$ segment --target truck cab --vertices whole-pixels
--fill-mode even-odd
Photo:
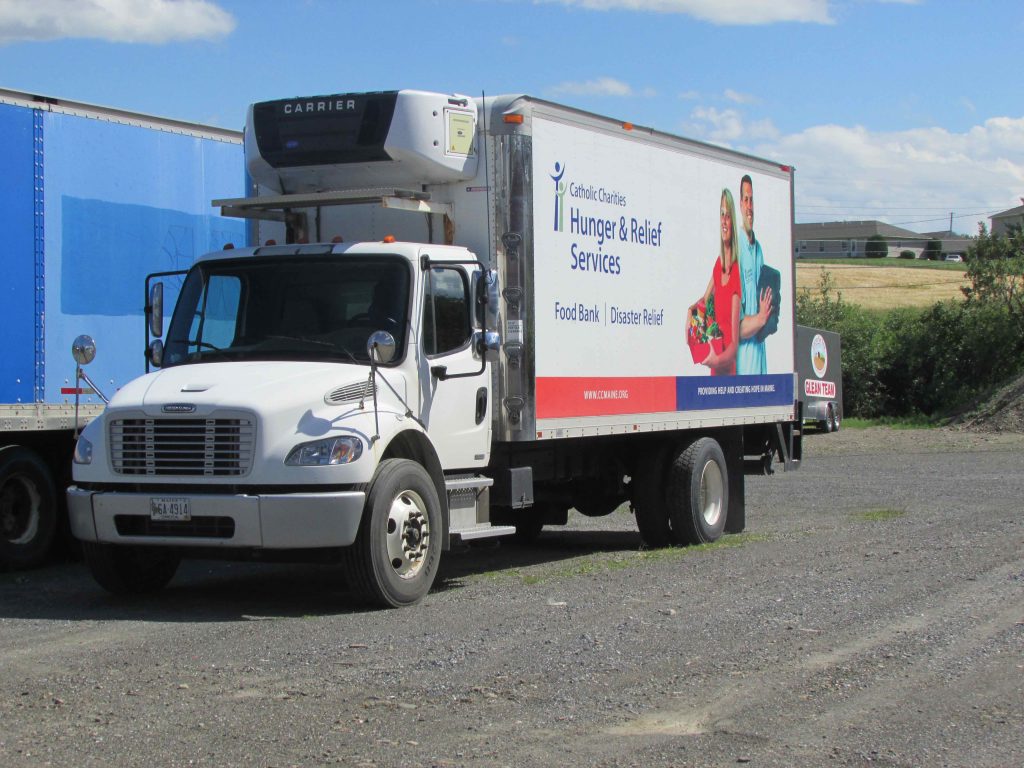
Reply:
[[[150,358],[159,368],[118,391],[104,415],[85,429],[76,452],[75,487],[69,491],[73,532],[86,543],[86,558],[101,583],[116,592],[162,586],[179,551],[223,547],[260,549],[285,555],[351,546],[358,538],[368,497],[379,494],[380,468],[387,465],[391,484],[372,524],[384,527],[383,548],[365,562],[349,558],[350,572],[372,598],[398,604],[420,597],[434,577],[439,549],[447,548],[450,531],[468,532],[487,522],[476,506],[452,520],[443,468],[464,470],[458,490],[478,490],[490,482],[475,472],[490,460],[490,391],[485,342],[490,273],[463,247],[384,242],[352,244],[278,245],[228,250],[206,255],[186,273],[165,338],[153,341]],[[158,574],[147,574],[146,546],[179,547],[160,550]]]

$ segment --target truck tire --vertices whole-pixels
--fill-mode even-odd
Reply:
[[[681,539],[678,543],[688,542],[694,544],[710,543],[720,538],[724,530],[728,511],[728,473],[724,454],[718,443],[712,438],[705,437],[699,439],[676,454],[668,470],[668,489],[667,500],[672,533]]]
[[[49,468],[35,452],[23,447],[13,446],[0,450],[0,567],[27,568],[40,564],[48,553],[55,534],[57,518],[57,498],[53,479]]]
[[[631,496],[639,532],[645,545],[650,548],[661,548],[669,546],[673,543],[665,491],[665,477],[664,473],[665,455],[664,450],[651,450],[642,455],[631,482],[633,487]]]
[[[521,517],[517,518],[514,525],[515,529],[514,542],[519,545],[526,546],[534,544],[542,532],[544,525],[544,518],[542,512],[535,509],[529,509],[531,510],[521,511]]]
[[[155,592],[164,588],[174,576],[180,563],[180,557],[175,550],[166,548],[129,545],[117,545],[93,542],[81,542],[84,560],[94,579],[102,588],[116,595],[137,595]]]
[[[441,509],[434,483],[425,469],[413,460],[389,459],[381,462],[370,484],[359,532],[355,542],[345,551],[342,563],[349,587],[358,600],[386,607],[402,607],[416,604],[429,592],[438,570],[441,550]]]

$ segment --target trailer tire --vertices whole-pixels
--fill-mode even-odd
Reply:
[[[826,411],[826,416],[824,426],[826,432],[830,433],[838,431],[838,423],[833,406],[829,404]]]
[[[344,551],[342,566],[350,589],[359,601],[386,607],[402,607],[416,604],[429,592],[438,571],[441,548],[441,508],[435,485],[426,470],[416,462],[404,459],[389,459],[381,462],[370,484],[359,532],[354,543]]]
[[[661,548],[669,546],[673,543],[666,497],[664,490],[665,476],[664,472],[665,458],[664,450],[649,450],[641,457],[631,482],[633,486],[631,495],[638,529],[645,545],[650,548]]]
[[[724,454],[719,444],[712,438],[705,437],[699,439],[676,454],[669,468],[667,501],[673,534],[692,544],[710,543],[720,538],[724,531],[728,510],[728,472]]]
[[[92,542],[82,542],[82,552],[86,564],[96,582],[106,590],[116,595],[138,595],[156,592],[164,588],[173,578],[179,566],[181,558],[175,550],[159,547],[120,545]]]
[[[55,534],[57,521],[57,499],[55,485],[49,468],[35,452],[23,447],[13,446],[0,450],[0,567],[27,568],[40,564],[48,554]]]

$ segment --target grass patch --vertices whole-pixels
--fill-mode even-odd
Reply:
[[[603,558],[598,554],[590,555],[579,561],[541,573],[524,575],[516,569],[515,575],[525,585],[531,586],[541,584],[553,579],[580,577],[638,567],[647,563],[681,559],[685,557],[718,550],[739,548],[751,543],[770,540],[766,534],[754,534],[750,533],[724,536],[717,541],[712,543],[682,547],[673,547],[645,550],[619,554],[609,558]]]
[[[882,508],[858,513],[854,516],[863,521],[874,522],[887,521],[905,516],[906,512],[905,510],[886,508]]]
[[[841,429],[864,429],[883,426],[895,429],[930,429],[942,426],[938,421],[922,415],[903,417],[884,417],[872,418],[850,417],[843,418]]]

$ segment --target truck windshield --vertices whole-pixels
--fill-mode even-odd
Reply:
[[[251,258],[199,263],[186,276],[167,334],[163,365],[168,367],[181,364],[225,360],[326,360],[369,364],[366,342],[372,331],[385,330],[394,335],[399,352],[404,349],[408,314],[410,274],[407,261],[391,256],[354,257],[341,255],[328,258]]]

